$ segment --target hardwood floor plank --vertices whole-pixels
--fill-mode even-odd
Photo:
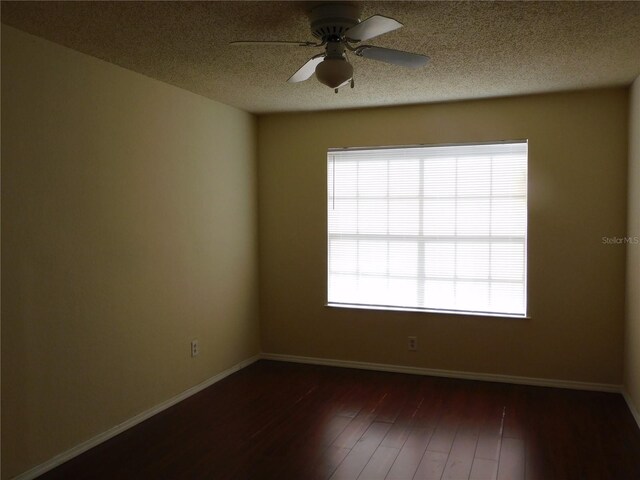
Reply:
[[[464,427],[464,420],[467,414],[467,406],[465,403],[467,400],[457,384],[453,382],[448,381],[450,379],[442,379],[447,381],[443,386],[444,392],[448,392],[449,401],[444,402],[445,395],[441,393],[438,394],[439,414],[436,427],[426,449],[433,452],[450,453],[457,432],[462,423]]]
[[[392,448],[401,449],[408,437],[412,429],[410,424],[393,424],[387,433],[381,444],[383,446]]]
[[[332,445],[337,447],[346,448],[353,448],[358,441],[373,422],[376,416],[369,413],[360,413],[354,418],[350,422],[343,431],[334,441]]]
[[[390,427],[390,423],[373,422],[338,467],[332,476],[330,480],[356,480],[378,447]]]
[[[510,389],[506,397],[504,418],[503,427],[503,437],[511,438],[524,439],[526,428],[526,416],[522,410],[523,405],[525,404],[523,396],[523,388],[527,388],[517,385]]]
[[[321,459],[316,465],[315,464],[310,477],[316,480],[322,480],[329,479],[338,467],[344,460],[351,450],[350,449],[331,446],[326,449]]]
[[[416,416],[424,401],[424,391],[427,386],[419,382],[414,378],[412,383],[409,384],[409,390],[406,401],[401,408],[393,424],[408,425],[413,425],[416,421]]]
[[[469,478],[469,480],[495,480],[497,476],[498,464],[497,460],[492,460],[480,458],[475,458],[473,462]]]
[[[363,470],[358,478],[361,480],[384,480],[399,452],[399,448],[387,447],[381,445],[376,450]]]
[[[412,479],[425,451],[433,430],[429,428],[417,427],[412,430],[408,436],[404,444],[394,462],[386,478],[388,480],[408,480]]]
[[[478,437],[476,433],[469,433],[459,430],[453,443],[442,477],[443,480],[456,480],[468,478],[470,473],[474,457]]]
[[[482,432],[479,436],[475,456],[477,458],[488,460],[497,461],[499,458],[501,443],[501,436],[497,434]]]
[[[431,427],[436,424],[442,415],[446,413],[450,403],[446,400],[450,400],[453,394],[452,385],[449,379],[441,378],[434,378],[422,385],[421,392],[422,395],[420,404],[417,408],[413,416],[412,422],[414,426]]]
[[[375,421],[380,422],[395,423],[411,396],[411,392],[415,384],[415,380],[409,375],[398,375],[398,377],[394,377],[393,381],[388,383],[385,391],[386,395],[376,410],[376,416]]]
[[[386,396],[384,392],[373,388],[378,385],[379,377],[373,377],[371,383],[368,384],[368,388],[358,389],[356,397],[352,397],[349,404],[352,406],[353,411],[358,404],[360,408],[358,412],[340,435],[334,441],[331,445],[344,448],[352,448],[375,420],[379,406]],[[361,399],[356,401],[354,398],[358,398],[360,395],[364,395]],[[366,396],[362,392],[367,392]]]
[[[440,480],[444,471],[448,458],[448,453],[433,452],[426,450],[414,475],[413,480]]]
[[[456,435],[457,427],[458,426],[446,423],[442,423],[437,426],[427,448],[430,451],[444,453],[448,454],[451,450]]]
[[[525,459],[524,450],[524,445],[522,440],[513,438],[503,438],[498,467],[498,480],[524,480],[524,463]]]

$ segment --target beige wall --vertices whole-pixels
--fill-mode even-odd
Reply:
[[[622,381],[625,266],[625,246],[603,245],[601,238],[626,234],[627,88],[407,107],[336,112],[259,116],[259,153],[260,314],[263,352],[343,359],[454,370],[616,384]],[[530,173],[529,210],[529,292],[530,320],[326,308],[326,150],[330,147],[451,143],[529,138]],[[418,335],[420,351],[408,352],[406,346],[407,335]]]
[[[627,309],[625,337],[626,341],[625,356],[625,387],[635,406],[637,412],[640,412],[640,244],[628,244],[627,249]],[[628,226],[627,235],[632,239],[640,239],[640,77],[638,77],[630,88],[629,143],[628,206]]]
[[[257,305],[256,122],[251,115],[3,26],[2,33],[2,443],[3,477],[10,478],[259,352]],[[201,356],[190,359],[190,339],[200,339]]]

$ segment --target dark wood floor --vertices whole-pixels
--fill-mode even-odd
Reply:
[[[361,479],[365,480],[384,479],[544,479],[640,479],[640,432],[621,395],[491,383],[260,361],[40,477],[46,479]]]

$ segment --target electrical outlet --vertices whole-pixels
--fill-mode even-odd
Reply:
[[[418,349],[418,340],[416,336],[407,336],[408,340],[407,344],[409,352],[410,351],[417,351]]]
[[[191,356],[194,357],[198,356],[199,352],[199,344],[198,340],[192,340],[191,343]]]

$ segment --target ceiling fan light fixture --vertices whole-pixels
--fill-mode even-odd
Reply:
[[[315,71],[318,81],[331,88],[336,88],[342,85],[353,77],[353,66],[343,58],[337,58],[327,57],[320,63],[316,67]]]

